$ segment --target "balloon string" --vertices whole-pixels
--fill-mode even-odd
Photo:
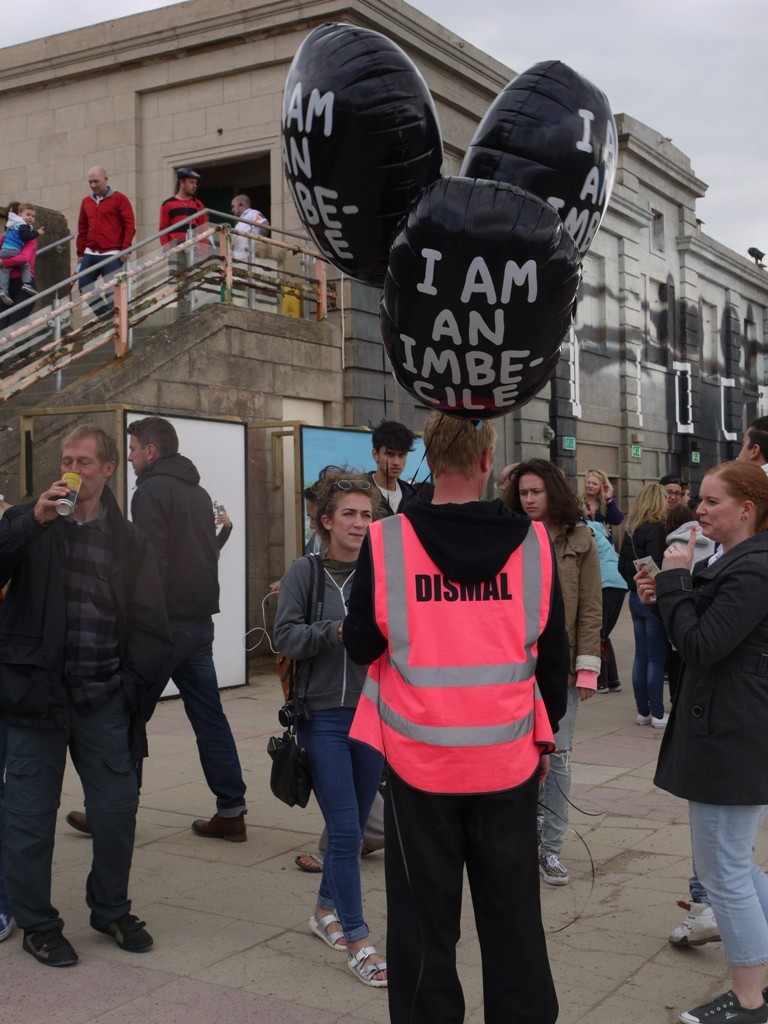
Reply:
[[[383,345],[381,345],[382,363],[382,376],[383,398],[383,405],[384,419],[388,419],[387,412],[387,369],[385,349]]]

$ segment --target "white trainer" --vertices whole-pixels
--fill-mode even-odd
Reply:
[[[567,885],[569,882],[569,874],[567,869],[561,862],[556,854],[552,853],[541,853],[539,860],[539,871],[545,882],[551,885]]]
[[[674,945],[683,946],[698,946],[710,942],[720,940],[719,931],[713,909],[709,904],[693,902],[677,901],[680,907],[688,910],[686,917],[669,935],[669,942]]]

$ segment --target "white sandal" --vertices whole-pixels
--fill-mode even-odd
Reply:
[[[386,960],[380,963],[365,965],[365,960],[370,956],[377,953],[375,947],[367,946],[362,948],[355,954],[348,957],[348,967],[357,978],[364,984],[371,987],[387,987],[387,979],[377,980],[375,976],[379,973],[387,970]]]
[[[344,940],[344,934],[339,921],[334,913],[330,913],[319,920],[316,919],[314,915],[309,919],[309,924],[314,934],[318,937],[330,947],[337,950],[346,950],[346,940],[342,944],[341,940]],[[329,930],[332,924],[336,924],[340,926],[334,930]]]

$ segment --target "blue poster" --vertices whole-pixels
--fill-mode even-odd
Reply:
[[[322,470],[328,466],[347,467],[358,470],[362,473],[372,471],[375,467],[372,455],[372,432],[365,430],[301,426],[302,474],[302,489],[308,487],[317,480]],[[427,481],[430,475],[424,454],[424,444],[421,437],[417,437],[414,444],[414,450],[409,454],[402,478],[411,483]]]
[[[312,485],[318,478],[322,470],[329,466],[347,467],[363,473],[371,471],[375,468],[372,452],[372,432],[365,430],[301,426],[301,486],[302,490]],[[402,478],[414,484],[430,480],[430,475],[426,460],[424,443],[421,437],[416,437],[414,444],[414,449],[408,456]],[[303,534],[305,541],[309,539],[310,531],[305,505],[302,499]]]

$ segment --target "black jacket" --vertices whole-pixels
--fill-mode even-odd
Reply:
[[[499,499],[491,502],[437,505],[420,501],[412,502],[404,512],[428,554],[444,575],[453,581],[471,583],[493,578],[500,572],[512,552],[522,543],[530,526],[530,520],[509,510]],[[539,639],[536,678],[554,732],[566,709],[569,655],[562,594],[556,568],[553,580],[553,599],[549,619]],[[343,632],[344,644],[351,658],[359,664],[370,664],[386,650],[388,643],[377,627],[374,616],[372,567],[369,541],[366,536],[358,561]],[[473,637],[467,637],[467,643],[473,643]],[[557,562],[553,552],[553,568]]]
[[[131,505],[132,519],[150,541],[157,557],[169,620],[206,618],[219,611],[218,555],[212,500],[200,484],[200,476],[192,461],[179,454],[158,458],[139,474]]]
[[[671,640],[685,662],[679,690],[662,742],[654,784],[684,799],[711,804],[748,805],[768,804],[768,774],[765,769],[765,745],[768,723],[768,532],[763,532],[739,544],[708,567],[704,561],[697,563],[692,577],[686,570],[668,570],[656,577],[657,605]]]
[[[406,481],[402,480],[397,480],[401,490],[401,500],[398,509],[398,513],[402,512],[407,505],[418,497],[418,493],[414,487]],[[377,518],[385,518],[395,514],[387,501],[381,493],[381,500]],[[374,487],[378,487],[375,481],[375,470],[365,474]]]
[[[632,592],[636,593],[637,589],[634,579],[637,571],[633,564],[635,560],[647,556],[652,557],[659,568],[661,567],[666,546],[666,523],[643,523],[631,533],[626,532],[621,545],[619,556],[619,570]]]
[[[0,586],[10,581],[8,592],[0,607],[0,717],[22,726],[63,728],[66,693],[62,678],[65,658],[66,612],[65,583],[67,569],[63,533],[68,524],[58,518],[44,527],[34,519],[35,500],[9,508],[0,520]],[[115,547],[110,580],[118,609],[120,675],[123,692],[130,707],[135,708],[144,692],[167,675],[172,654],[172,641],[162,599],[156,559],[142,533],[125,520],[111,492],[105,488],[103,498]]]

